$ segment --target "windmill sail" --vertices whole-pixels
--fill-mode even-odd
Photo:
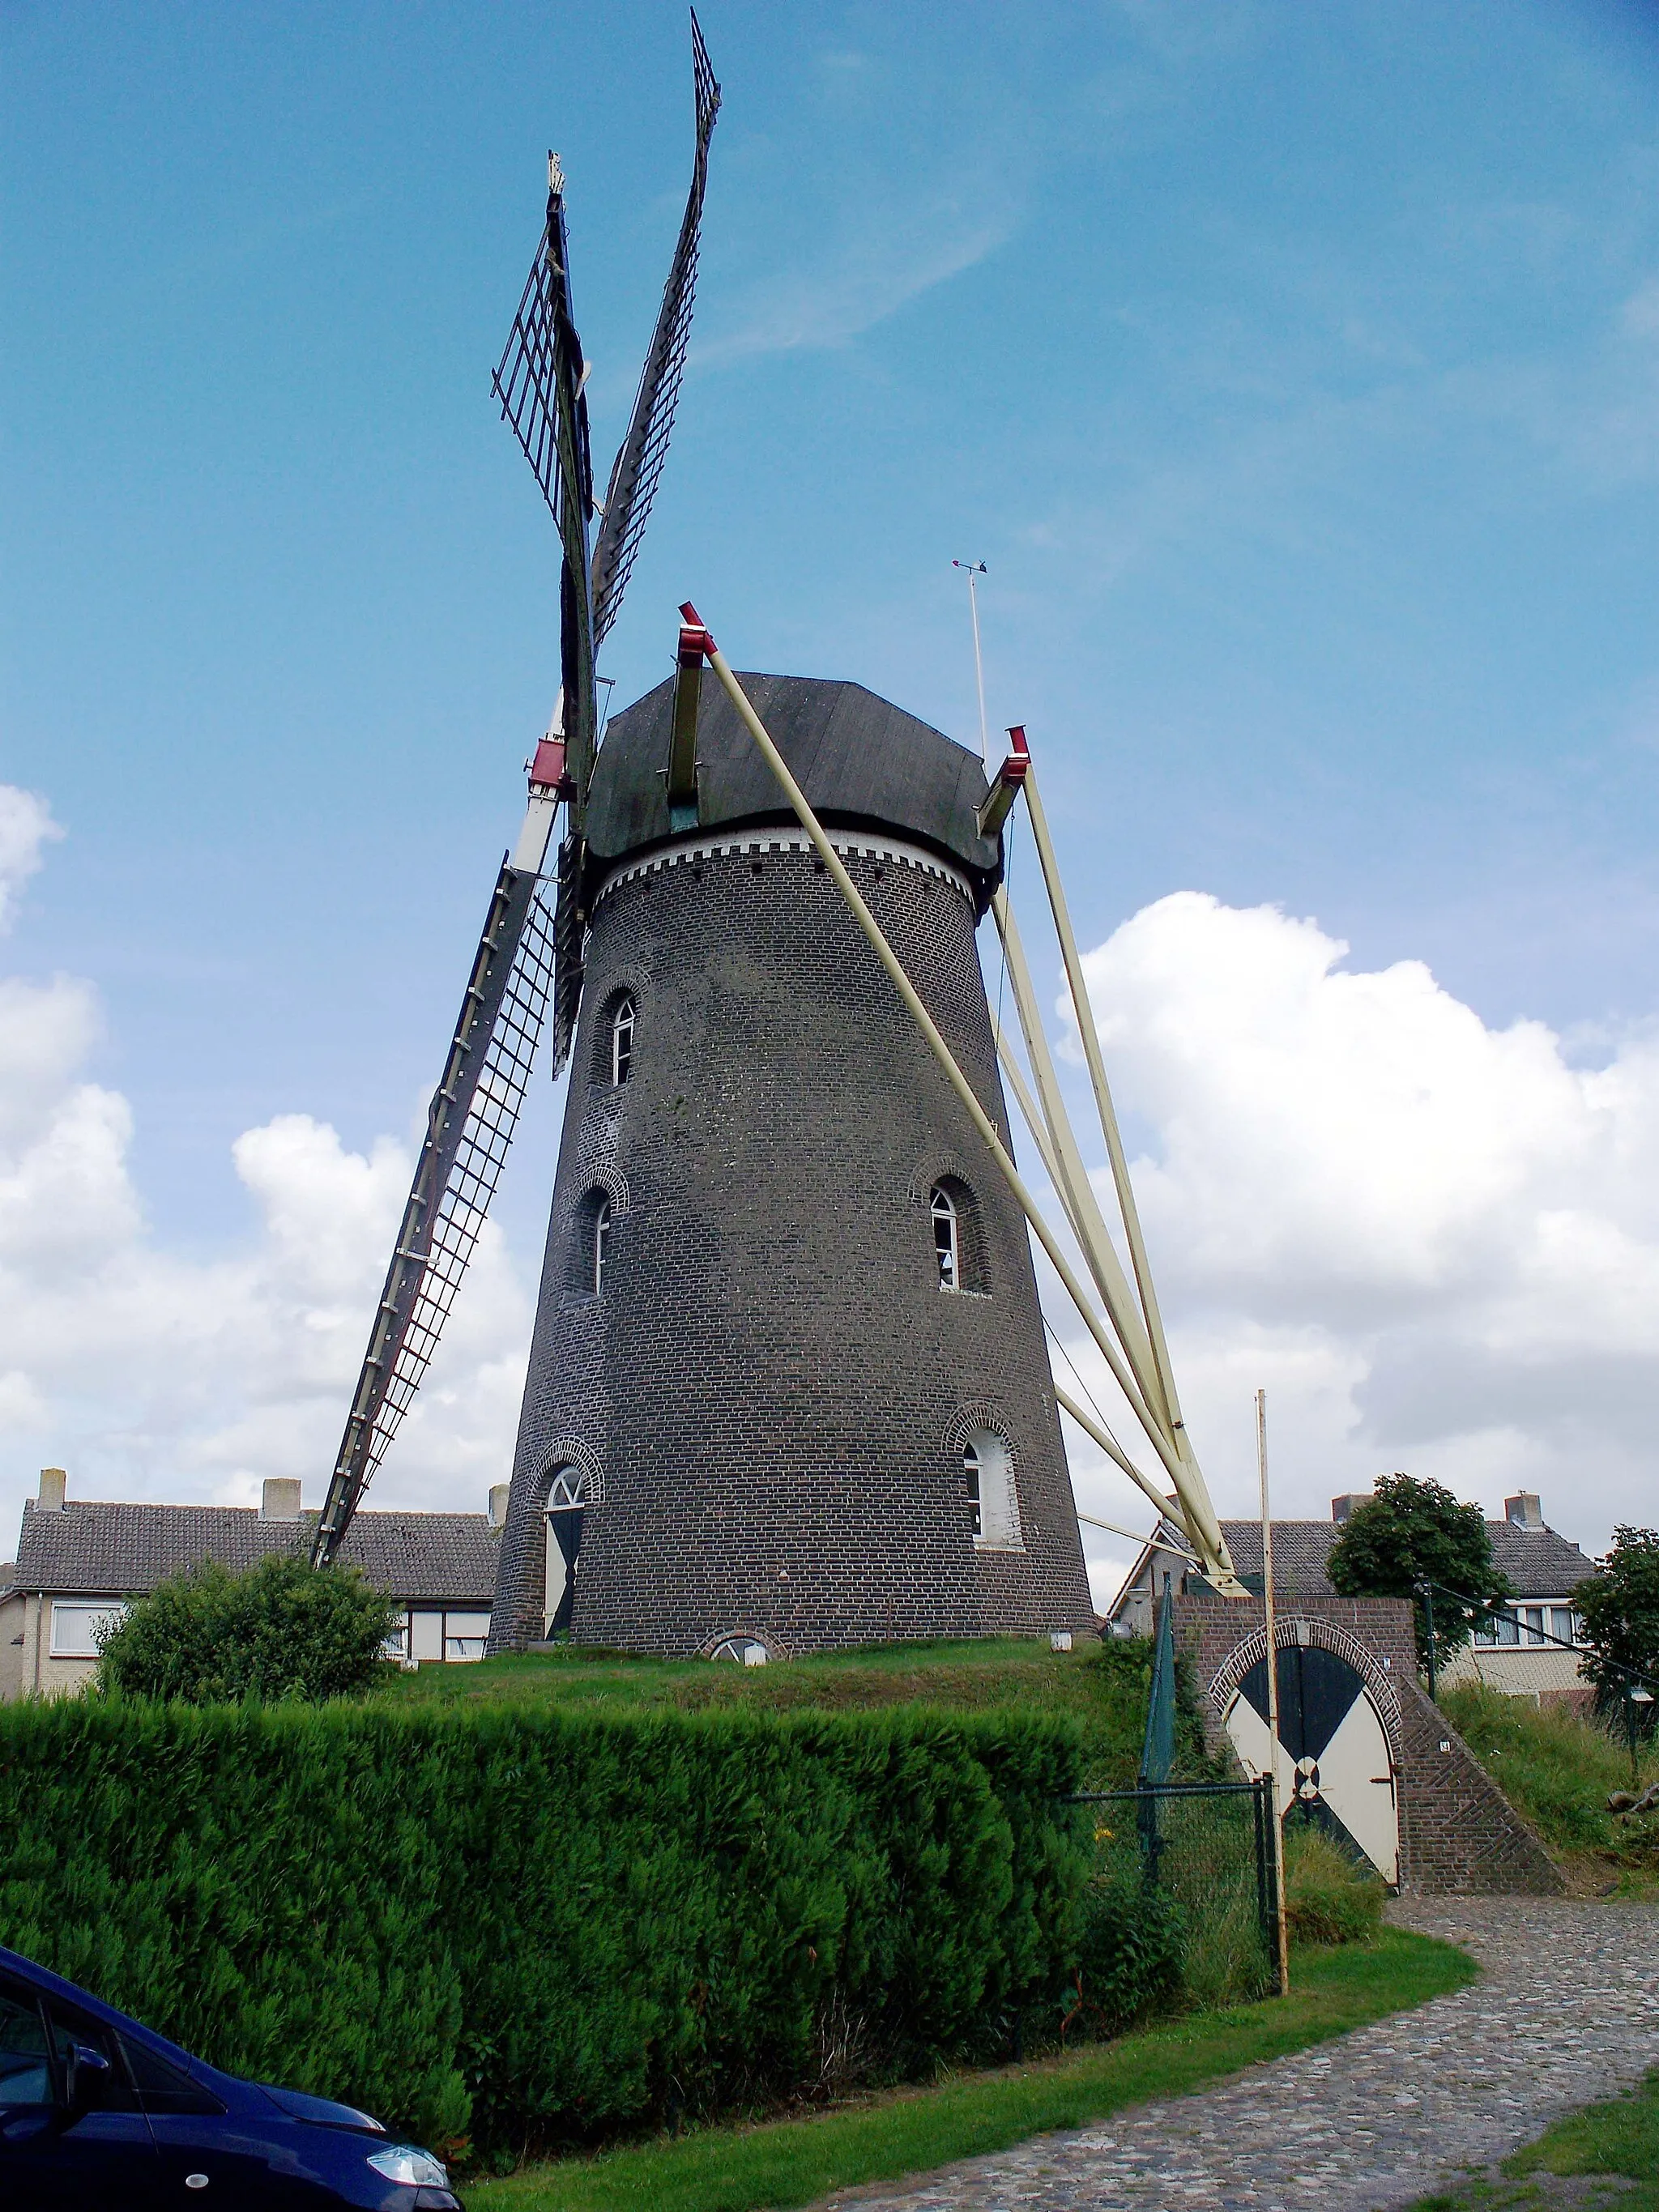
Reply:
[[[581,356],[570,316],[562,199],[550,193],[547,228],[495,380],[495,389],[559,528],[565,555],[562,577],[562,688],[560,711],[573,792],[559,860],[552,1066],[556,1076],[568,1060],[580,1004],[586,917],[580,907],[586,806],[597,740],[593,658],[618,612],[664,467],[684,369],[694,306],[709,144],[721,98],[695,11],[690,15],[696,120],[693,175],[677,245],[624,439],[613,463],[598,542],[588,568],[585,523],[592,507]],[[580,479],[579,499],[565,489]]]
[[[441,1080],[432,1101],[422,1148],[371,1331],[370,1340],[313,1547],[313,1565],[328,1565],[425,1375],[486,1218],[521,1110],[544,1023],[552,971],[551,921],[537,873],[502,863]]]
[[[566,769],[574,787],[570,804],[570,834],[580,836],[597,734],[594,672],[595,641],[589,531],[593,501],[583,356],[572,314],[562,175],[556,156],[550,154],[548,206],[544,235],[492,385],[551,511],[562,542],[561,615],[562,735],[566,744]]]
[[[616,463],[599,554],[606,580],[599,620],[589,536],[593,502],[583,356],[572,312],[562,173],[550,155],[545,228],[493,386],[554,516],[561,544],[561,705],[531,767],[529,803],[518,843],[499,872],[428,1127],[312,1550],[315,1565],[331,1560],[426,1372],[481,1231],[513,1138],[551,996],[556,1073],[568,1056],[580,998],[585,916],[580,908],[586,804],[597,744],[595,651],[618,606],[662,469],[689,338],[708,149],[720,94],[694,14],[691,19],[698,135],[692,191],[628,434]],[[568,807],[553,904],[547,900],[546,853],[561,801]]]
[[[596,641],[604,641],[619,609],[664,466],[685,365],[695,301],[708,149],[721,98],[694,10],[691,15],[696,110],[696,148],[693,177],[674,256],[626,434],[613,464],[593,565],[594,631]]]

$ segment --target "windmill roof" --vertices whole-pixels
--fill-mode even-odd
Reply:
[[[738,679],[816,811],[831,826],[881,826],[929,846],[967,871],[982,900],[1000,878],[1000,842],[979,836],[975,815],[988,788],[978,756],[855,682],[744,672]],[[671,836],[665,784],[675,680],[671,678],[611,719],[595,766],[586,830],[593,859],[601,869]],[[708,829],[794,818],[770,768],[711,670],[702,675],[696,747],[699,767],[700,828]]]
[[[270,1553],[304,1551],[309,1545],[318,1516],[309,1511],[299,1521],[265,1520],[255,1508],[69,1501],[61,1510],[43,1511],[27,1501],[12,1582],[24,1590],[94,1596],[143,1595],[179,1570],[210,1558],[230,1570],[246,1569]],[[347,1534],[338,1557],[403,1601],[491,1604],[501,1533],[483,1514],[383,1511],[359,1512]]]

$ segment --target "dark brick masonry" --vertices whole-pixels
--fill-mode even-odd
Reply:
[[[1093,1617],[1042,1329],[1024,1220],[821,863],[792,825],[682,840],[641,872],[623,866],[597,902],[495,1613],[495,1645],[509,1648],[544,1632],[544,1504],[560,1463],[581,1463],[600,1501],[588,1508],[571,1632],[580,1641],[666,1653],[695,1653],[734,1631],[763,1637],[776,1653],[931,1636],[1090,1628]],[[975,909],[962,879],[926,854],[849,854],[854,878],[997,1125],[1008,1133],[975,943]],[[988,1552],[974,1544],[962,1463],[964,1432],[976,1425],[1005,1437],[1013,1459],[1023,1549]],[[939,1288],[929,1210],[931,1188],[949,1176],[964,1188],[964,1251],[973,1286],[957,1294]],[[610,1082],[611,1013],[624,992],[637,1010],[629,1079]],[[613,1209],[602,1295],[588,1274],[592,1210],[601,1192]],[[837,843],[883,848],[878,829],[837,832]]]
[[[1291,1589],[1276,1598],[1276,1641],[1281,1648],[1302,1638],[1325,1644],[1359,1667],[1382,1715],[1398,1778],[1401,1890],[1423,1894],[1559,1894],[1565,1884],[1546,1850],[1418,1683],[1410,1601],[1316,1595]],[[1224,1743],[1223,1722],[1237,1682],[1263,1647],[1261,1601],[1243,1603],[1207,1593],[1183,1593],[1176,1601],[1176,1638],[1193,1660],[1206,1732],[1213,1747]]]

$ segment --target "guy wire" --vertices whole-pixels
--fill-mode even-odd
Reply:
[[[1059,1353],[1078,1389],[1099,1422],[1102,1428],[1121,1451],[1123,1448],[1121,1443],[1045,1312],[1042,1316],[1043,1326],[1054,1347]]]

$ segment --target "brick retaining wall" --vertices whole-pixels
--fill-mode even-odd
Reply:
[[[1304,1595],[1291,1589],[1277,1595],[1275,1639],[1279,1648],[1311,1640],[1334,1650],[1359,1668],[1382,1717],[1395,1770],[1400,1818],[1401,1888],[1415,1893],[1559,1894],[1564,1881],[1545,1849],[1418,1683],[1411,1603],[1405,1600]],[[1222,1723],[1240,1676],[1263,1650],[1261,1608],[1206,1592],[1182,1595],[1176,1607],[1177,1643],[1193,1664],[1206,1736],[1213,1748],[1226,1743]]]

